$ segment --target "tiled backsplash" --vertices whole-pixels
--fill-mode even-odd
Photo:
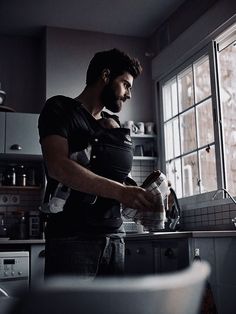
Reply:
[[[236,217],[236,205],[232,203],[225,204],[219,204],[212,206],[205,206],[201,208],[193,209],[183,210],[181,216],[181,222],[182,230],[230,230],[235,229],[234,225],[232,221],[232,218]]]
[[[133,163],[133,165],[131,173],[132,177],[136,182],[139,185],[141,185],[148,175],[154,170],[155,170],[155,161],[153,160],[134,160]]]
[[[39,207],[42,201],[43,195],[43,189],[39,187],[31,188],[30,187],[24,188],[19,188],[15,187],[15,188],[2,187],[0,191],[0,196],[7,195],[13,195],[20,199],[18,203],[13,205],[9,205],[1,204],[0,207],[0,236],[2,237],[6,236],[7,237],[19,238],[19,226],[22,215],[26,217],[27,230],[29,231],[29,217],[33,215],[37,216],[39,213],[38,207]],[[27,233],[26,237],[28,238],[29,236]]]

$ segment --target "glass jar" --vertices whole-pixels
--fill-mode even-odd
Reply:
[[[3,175],[3,185],[10,186],[15,186],[16,184],[16,173],[15,166],[7,166],[7,167]]]
[[[25,165],[20,165],[19,167],[18,165],[17,171],[16,182],[18,186],[26,186],[27,182],[26,181],[27,179],[26,170],[24,166]]]

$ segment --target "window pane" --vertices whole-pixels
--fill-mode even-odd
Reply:
[[[167,173],[166,174],[168,179],[171,183],[172,188],[174,189],[177,195],[177,197],[182,197],[182,180],[181,163],[180,158],[176,159],[171,161],[166,164],[166,169]]]
[[[173,128],[172,121],[168,122],[167,122],[164,127],[165,139],[165,150],[166,160],[168,160],[173,159],[174,153],[173,148],[174,150],[173,143]]]
[[[177,89],[177,85],[175,77],[174,79],[173,79],[167,83],[165,85],[163,88],[163,94],[164,112],[164,121],[168,120],[169,119],[178,113],[178,108]]]
[[[194,104],[193,89],[193,77],[192,68],[190,67],[179,75],[178,78],[178,82],[179,102],[179,110],[180,112],[188,108]]]
[[[181,162],[180,158],[179,158],[175,160],[175,190],[178,197],[182,197],[183,196],[182,185],[182,175],[181,166]]]
[[[197,144],[196,139],[196,129],[195,118],[194,109],[190,109],[185,113],[180,116],[180,125],[181,143],[182,153],[185,153],[193,150],[196,149]]]
[[[174,144],[173,142],[174,146],[174,157],[176,157],[180,155],[180,142],[179,129],[178,118],[174,118],[176,119],[173,119],[173,130]]]
[[[212,104],[211,99],[208,99],[208,100],[200,104],[196,107],[197,118],[198,134],[198,146],[200,147],[208,144],[213,142],[214,140],[214,130],[213,121]]]
[[[176,80],[173,80],[171,84],[171,88],[172,104],[172,114],[174,117],[177,113],[178,115],[178,100],[177,89],[177,85]]]
[[[172,112],[171,103],[171,94],[170,85],[168,82],[163,88],[163,98],[164,120],[165,121],[171,118],[172,115],[171,110]]]
[[[217,189],[217,180],[216,169],[215,150],[215,146],[211,145],[209,148],[203,149],[199,151],[200,163],[200,174],[201,182],[200,180],[201,193],[212,191]]]
[[[198,168],[197,157],[197,153],[193,153],[183,157],[183,193],[185,197],[200,193],[199,184],[199,177],[198,172],[199,174]]]
[[[179,132],[178,117],[167,122],[165,125],[164,132],[165,130],[165,142],[166,156],[166,160],[169,160],[174,158],[175,157],[180,155],[180,143]]]
[[[225,162],[227,181],[227,189],[234,195],[236,195],[236,141],[236,47],[233,43],[219,53],[219,65],[220,94],[221,108],[223,117],[224,143]]]
[[[211,91],[210,72],[209,62],[209,58],[208,56],[201,59],[196,63],[194,64],[194,68],[195,88],[195,103],[196,103],[206,98],[211,95]]]

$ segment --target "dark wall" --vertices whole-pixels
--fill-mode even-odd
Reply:
[[[189,27],[200,17],[215,4],[218,0],[187,0],[181,5],[180,5],[178,9],[173,13],[171,15],[154,33],[150,39],[150,51],[156,55],[162,50],[170,44],[181,34]]]
[[[43,48],[44,44],[44,40],[40,38],[36,38],[16,36],[5,36],[1,35],[0,40],[1,40],[0,59],[0,79],[2,90],[4,90],[7,95],[5,105],[10,107],[19,112],[28,112],[35,113],[39,112],[45,99],[45,72],[44,57],[45,53]]]

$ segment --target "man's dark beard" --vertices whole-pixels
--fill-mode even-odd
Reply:
[[[109,84],[105,86],[102,92],[101,97],[102,104],[109,110],[112,112],[117,113],[115,112],[120,112],[121,108],[121,101],[120,99],[116,97],[114,90],[112,87],[111,83],[109,83]]]

